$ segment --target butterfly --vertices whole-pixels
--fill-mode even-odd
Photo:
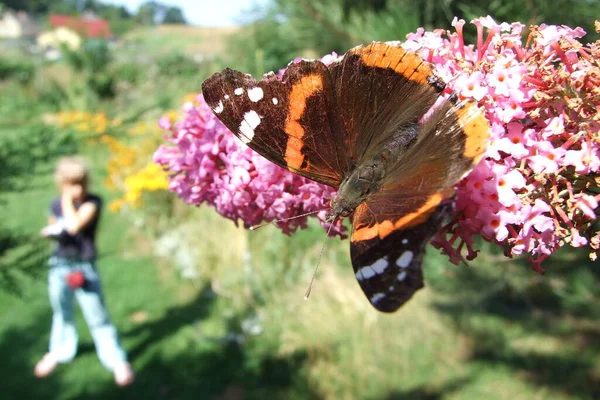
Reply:
[[[326,217],[328,221],[351,216],[350,257],[356,278],[367,298],[376,309],[383,312],[394,312],[424,286],[421,265],[426,246],[451,212],[454,187],[484,156],[490,129],[487,120],[474,101],[458,99],[456,93],[444,98],[445,84],[434,73],[430,64],[393,42],[375,42],[353,48],[328,66],[317,60],[304,60],[289,64],[281,79],[271,72],[258,81],[249,75],[229,68],[215,74],[202,83],[203,96],[215,115],[244,143],[270,161],[292,172],[337,189]]]

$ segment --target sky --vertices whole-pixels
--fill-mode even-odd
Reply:
[[[244,21],[244,17],[253,7],[266,4],[268,0],[157,0],[162,4],[175,6],[181,8],[188,23],[195,25],[206,26],[229,26],[238,25]],[[136,12],[139,6],[147,0],[101,0],[101,2],[111,4],[124,5],[129,11]]]

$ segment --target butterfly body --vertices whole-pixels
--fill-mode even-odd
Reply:
[[[351,216],[353,225],[350,254],[356,278],[371,304],[380,311],[392,312],[406,302],[423,284],[421,261],[426,246],[451,211],[454,185],[478,163],[485,150],[490,127],[474,102],[457,100],[455,95],[438,102],[445,85],[419,57],[394,44],[375,42],[367,46],[357,46],[328,67],[317,60],[290,64],[281,79],[270,73],[257,82],[251,76],[229,69],[214,75],[203,83],[203,95],[215,114],[238,138],[269,160],[293,172],[338,189],[326,217],[328,221]]]
[[[387,143],[382,144],[380,152],[375,154],[367,160],[361,160],[360,164],[349,169],[349,175],[343,177],[338,189],[337,195],[331,201],[331,209],[326,216],[326,220],[331,222],[340,217],[346,217],[352,214],[357,207],[366,200],[369,194],[378,192],[387,176],[389,176],[388,171],[393,168],[394,164],[401,159],[403,154],[409,146],[416,138],[416,128],[412,127],[408,129],[403,129],[395,135],[390,137]]]

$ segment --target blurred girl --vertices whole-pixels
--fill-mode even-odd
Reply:
[[[76,297],[92,335],[99,359],[106,368],[112,371],[117,385],[126,386],[133,382],[134,374],[118,339],[117,331],[111,322],[103,300],[100,278],[95,263],[97,253],[95,244],[95,240],[102,204],[101,198],[88,192],[88,169],[79,157],[65,157],[60,160],[55,171],[55,178],[60,194],[51,204],[48,225],[41,232],[42,236],[55,239],[57,244],[53,254],[49,261],[49,295],[53,314],[49,350],[36,365],[34,373],[37,377],[42,378],[50,374],[59,363],[69,363],[77,353],[78,338],[74,322],[73,297]]]

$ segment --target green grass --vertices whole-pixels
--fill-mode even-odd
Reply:
[[[144,54],[158,57],[177,52],[189,54],[202,55],[206,57],[211,57],[225,53],[227,48],[226,41],[229,36],[237,32],[239,28],[232,27],[226,28],[206,28],[182,25],[163,25],[158,27],[139,27],[127,33],[124,37],[125,42],[130,46],[135,46],[144,49]]]
[[[268,363],[278,370],[285,382],[282,390],[287,390],[288,379],[285,375],[296,369],[295,358],[277,359],[246,363],[245,349],[220,338],[230,330],[226,304],[221,306],[211,289],[179,280],[167,264],[160,267],[150,252],[139,251],[136,238],[129,234],[129,222],[118,215],[104,212],[98,242],[100,250],[98,265],[102,275],[108,306],[139,376],[134,387],[119,391],[114,386],[111,374],[102,368],[95,355],[91,338],[80,316],[77,321],[80,334],[80,352],[73,364],[59,367],[55,374],[44,380],[36,380],[32,374],[34,363],[46,352],[50,323],[50,312],[45,281],[46,269],[43,259],[27,260],[37,265],[15,264],[17,256],[29,244],[12,241],[9,249],[3,254],[1,268],[14,278],[0,294],[0,315],[3,322],[0,328],[0,356],[4,360],[0,372],[12,378],[0,380],[0,389],[7,398],[27,397],[36,398],[112,398],[122,396],[141,398],[195,398],[212,395],[243,385],[262,393],[267,387],[277,390],[278,380],[264,377],[263,364]],[[29,165],[31,169],[11,179],[27,181],[16,189],[3,191],[0,199],[3,205],[0,215],[7,235],[20,234],[33,241],[38,230],[45,222],[48,204],[56,194],[51,175],[51,168],[55,158]],[[0,138],[5,143],[11,143],[20,137],[13,132],[2,131]],[[99,182],[102,175],[101,163],[94,169],[93,180]],[[47,255],[47,246],[38,246],[38,250]],[[111,195],[98,187],[106,200]],[[27,160],[27,150],[23,148],[22,158]],[[22,271],[33,271],[32,275],[24,275]]]
[[[453,266],[433,249],[429,249],[425,269],[427,287],[397,313],[388,316],[374,311],[355,281],[348,258],[348,241],[328,240],[310,300],[303,299],[325,237],[324,231],[315,224],[289,238],[270,226],[250,233],[217,215],[214,209],[186,207],[161,238],[176,238],[173,249],[151,239],[143,227],[132,228],[133,222],[124,214],[103,213],[99,238],[99,264],[109,309],[138,375],[133,387],[117,390],[110,374],[98,362],[85,324],[79,315],[80,352],[72,364],[61,366],[48,379],[38,380],[32,376],[33,366],[47,349],[51,315],[47,296],[45,259],[49,246],[36,235],[46,218],[48,205],[56,194],[51,175],[54,163],[61,154],[80,151],[92,161],[94,187],[108,202],[114,195],[102,187],[106,154],[57,129],[43,126],[42,114],[57,109],[51,97],[40,97],[36,87],[0,82],[0,89],[12,95],[0,97],[0,220],[0,366],[2,398],[70,399],[77,398],[104,399],[427,399],[600,399],[600,284],[600,270],[582,254],[564,250],[546,266],[549,272],[542,278],[520,261],[508,260],[486,248],[470,266]],[[98,105],[103,111],[156,118],[181,95],[183,78],[175,77],[168,86],[165,80],[143,82]],[[197,280],[181,279],[179,269],[183,259],[198,272]],[[165,257],[156,257],[156,250],[166,251]],[[248,326],[260,328],[253,334]]]

